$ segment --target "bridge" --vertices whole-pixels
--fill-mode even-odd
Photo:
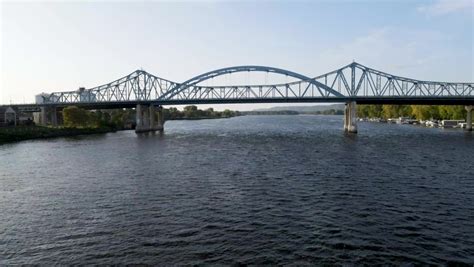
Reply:
[[[169,105],[198,104],[265,103],[346,103],[344,125],[345,132],[357,132],[356,117],[356,104],[415,104],[438,105],[465,105],[467,112],[468,130],[472,130],[472,108],[474,104],[474,82],[442,82],[418,80],[394,75],[370,68],[358,63],[354,62],[336,70],[312,78],[289,70],[263,66],[240,66],[225,68],[207,72],[180,83],[161,78],[142,70],[135,71],[117,80],[89,89],[82,88],[73,91],[42,94],[35,105],[9,105],[21,109],[38,110],[41,114],[41,123],[57,125],[57,114],[62,108],[72,105],[90,109],[136,108],[137,116],[137,132],[163,130],[164,119],[161,110],[162,106]],[[278,74],[293,78],[295,80],[287,83],[256,85],[234,85],[204,86],[202,82],[221,76],[240,72],[262,72]]]

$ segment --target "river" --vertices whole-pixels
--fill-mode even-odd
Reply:
[[[300,116],[246,116],[227,119],[191,121],[167,121],[164,135],[137,135],[132,131],[78,137],[28,141],[0,146],[0,265],[21,264],[118,264],[205,265],[253,264],[257,265],[370,264],[474,264],[474,134],[456,130],[431,129],[416,126],[360,122],[358,135],[343,134],[342,116]]]

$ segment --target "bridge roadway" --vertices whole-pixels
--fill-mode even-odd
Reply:
[[[128,75],[109,83],[89,89],[81,88],[75,91],[59,92],[38,95],[36,104],[7,105],[19,110],[41,112],[39,123],[56,125],[58,121],[58,113],[65,107],[73,105],[89,109],[137,108],[137,132],[163,130],[164,120],[161,111],[162,106],[171,105],[214,104],[275,103],[346,103],[344,129],[348,132],[357,132],[356,117],[356,104],[403,104],[426,105],[465,105],[467,112],[468,130],[472,130],[472,117],[471,112],[474,105],[474,83],[461,83],[426,81],[397,76],[376,70],[354,62],[341,68],[313,78],[287,70],[272,67],[258,66],[239,66],[215,70],[194,77],[182,83],[178,83],[155,76],[142,70],[138,70]],[[291,82],[282,84],[202,86],[203,82],[219,76],[230,75],[238,72],[263,72],[284,75],[296,80]]]

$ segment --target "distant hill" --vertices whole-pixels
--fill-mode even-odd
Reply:
[[[300,113],[296,111],[286,110],[274,110],[258,111],[255,110],[251,111],[244,111],[240,112],[241,114],[246,115],[296,115],[300,114]]]
[[[252,111],[259,112],[268,112],[287,111],[295,111],[301,114],[308,113],[319,113],[325,111],[332,110],[330,109],[339,110],[344,110],[345,105],[343,104],[333,104],[329,105],[325,105],[303,106],[286,106],[276,107],[261,109],[256,109]]]

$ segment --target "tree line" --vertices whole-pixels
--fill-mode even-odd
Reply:
[[[327,110],[321,110],[313,112],[309,112],[305,114],[308,114],[325,115],[344,115],[344,111],[343,110],[335,109],[329,109]]]
[[[227,109],[223,111],[215,111],[212,107],[204,110],[199,109],[193,105],[190,106],[185,106],[182,111],[181,111],[174,107],[171,107],[167,109],[163,109],[163,113],[166,121],[167,120],[192,119],[200,119],[221,118],[227,118],[241,115],[239,111],[234,111]]]
[[[68,127],[91,128],[102,128],[106,127],[113,128],[123,128],[128,121],[133,120],[135,115],[135,111],[130,109],[99,110],[91,111],[87,110],[74,106],[70,106],[65,108],[64,108],[62,113],[64,126]]]
[[[461,120],[466,118],[466,111],[464,106],[436,105],[357,105],[357,116],[363,118],[382,118],[389,119],[387,118],[408,117],[420,120],[430,120],[428,119],[441,120],[446,119]]]
[[[124,109],[102,110],[89,111],[75,106],[70,106],[65,108],[64,107],[62,114],[64,126],[68,127],[85,128],[112,128],[117,129],[130,128],[135,124],[136,116],[136,111],[133,109]],[[163,109],[164,120],[195,119],[222,118],[227,118],[240,115],[239,111],[233,111],[226,109],[223,111],[215,111],[212,107],[205,110],[198,109],[195,105],[187,106],[181,111],[174,107]]]

